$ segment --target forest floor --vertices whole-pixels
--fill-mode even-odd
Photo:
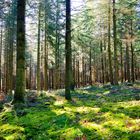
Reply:
[[[64,99],[64,90],[53,91],[46,93],[42,93],[40,97],[36,97],[33,92],[29,92],[27,99],[27,105],[22,109],[16,110],[12,109],[12,106],[7,104],[0,112],[0,140],[6,139],[7,140],[140,140],[140,82],[132,86],[130,85],[111,86],[109,85],[101,86],[101,85],[83,88],[79,89],[72,93],[73,101],[69,102]]]

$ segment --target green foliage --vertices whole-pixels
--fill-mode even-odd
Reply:
[[[80,89],[72,93],[73,101],[69,102],[64,99],[64,91],[60,90],[57,92],[49,93],[45,93],[40,97],[37,98],[33,106],[29,102],[27,107],[23,109],[26,114],[17,115],[17,111],[8,109],[0,113],[0,136],[8,140],[23,140],[27,139],[40,140],[72,140],[85,138],[88,140],[96,139],[97,140],[107,139],[116,140],[138,140],[140,137],[140,125],[140,101],[135,98],[140,95],[139,89],[139,85],[129,86],[121,85],[123,86],[112,86],[109,85],[105,86],[96,86]]]

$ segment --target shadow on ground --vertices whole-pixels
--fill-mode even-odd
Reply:
[[[129,140],[140,140],[140,111],[139,88],[134,87],[130,86],[108,86],[100,87],[96,86],[79,89],[72,93],[73,101],[67,102],[64,98],[64,91],[62,90],[55,92],[48,93],[39,97],[31,96],[27,97],[27,104],[25,108],[15,110],[12,106],[6,106],[0,114],[0,139],[15,140],[53,140],[103,140],[101,139],[110,140],[120,140],[124,139]]]

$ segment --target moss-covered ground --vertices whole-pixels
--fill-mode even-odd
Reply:
[[[53,91],[46,93],[45,92],[40,96],[36,98],[34,96],[28,101],[26,106],[21,109],[14,110],[11,105],[5,105],[4,109],[0,113],[0,140],[4,139],[9,140],[140,140],[140,84],[136,84],[132,86],[125,85],[117,86],[112,86],[108,85],[104,86],[95,86],[83,88],[79,89],[72,93],[73,101],[69,102],[64,99],[64,90]]]

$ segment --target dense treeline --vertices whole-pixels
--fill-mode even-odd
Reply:
[[[136,0],[131,1],[125,0],[121,1],[109,0],[100,0],[99,2],[83,1],[80,9],[78,7],[74,8],[71,7],[72,4],[70,0],[34,0],[36,1],[28,0],[11,0],[7,1],[3,0],[0,3],[0,83],[0,87],[1,93],[10,94],[14,89],[15,91],[14,101],[22,101],[25,93],[25,89],[37,90],[39,95],[41,90],[48,90],[66,88],[66,99],[71,100],[70,91],[83,86],[92,85],[97,82],[102,84],[109,83],[116,86],[120,82],[127,82],[132,83],[140,79],[140,39],[139,41],[140,33],[140,23],[139,19],[140,15],[140,3]]]

